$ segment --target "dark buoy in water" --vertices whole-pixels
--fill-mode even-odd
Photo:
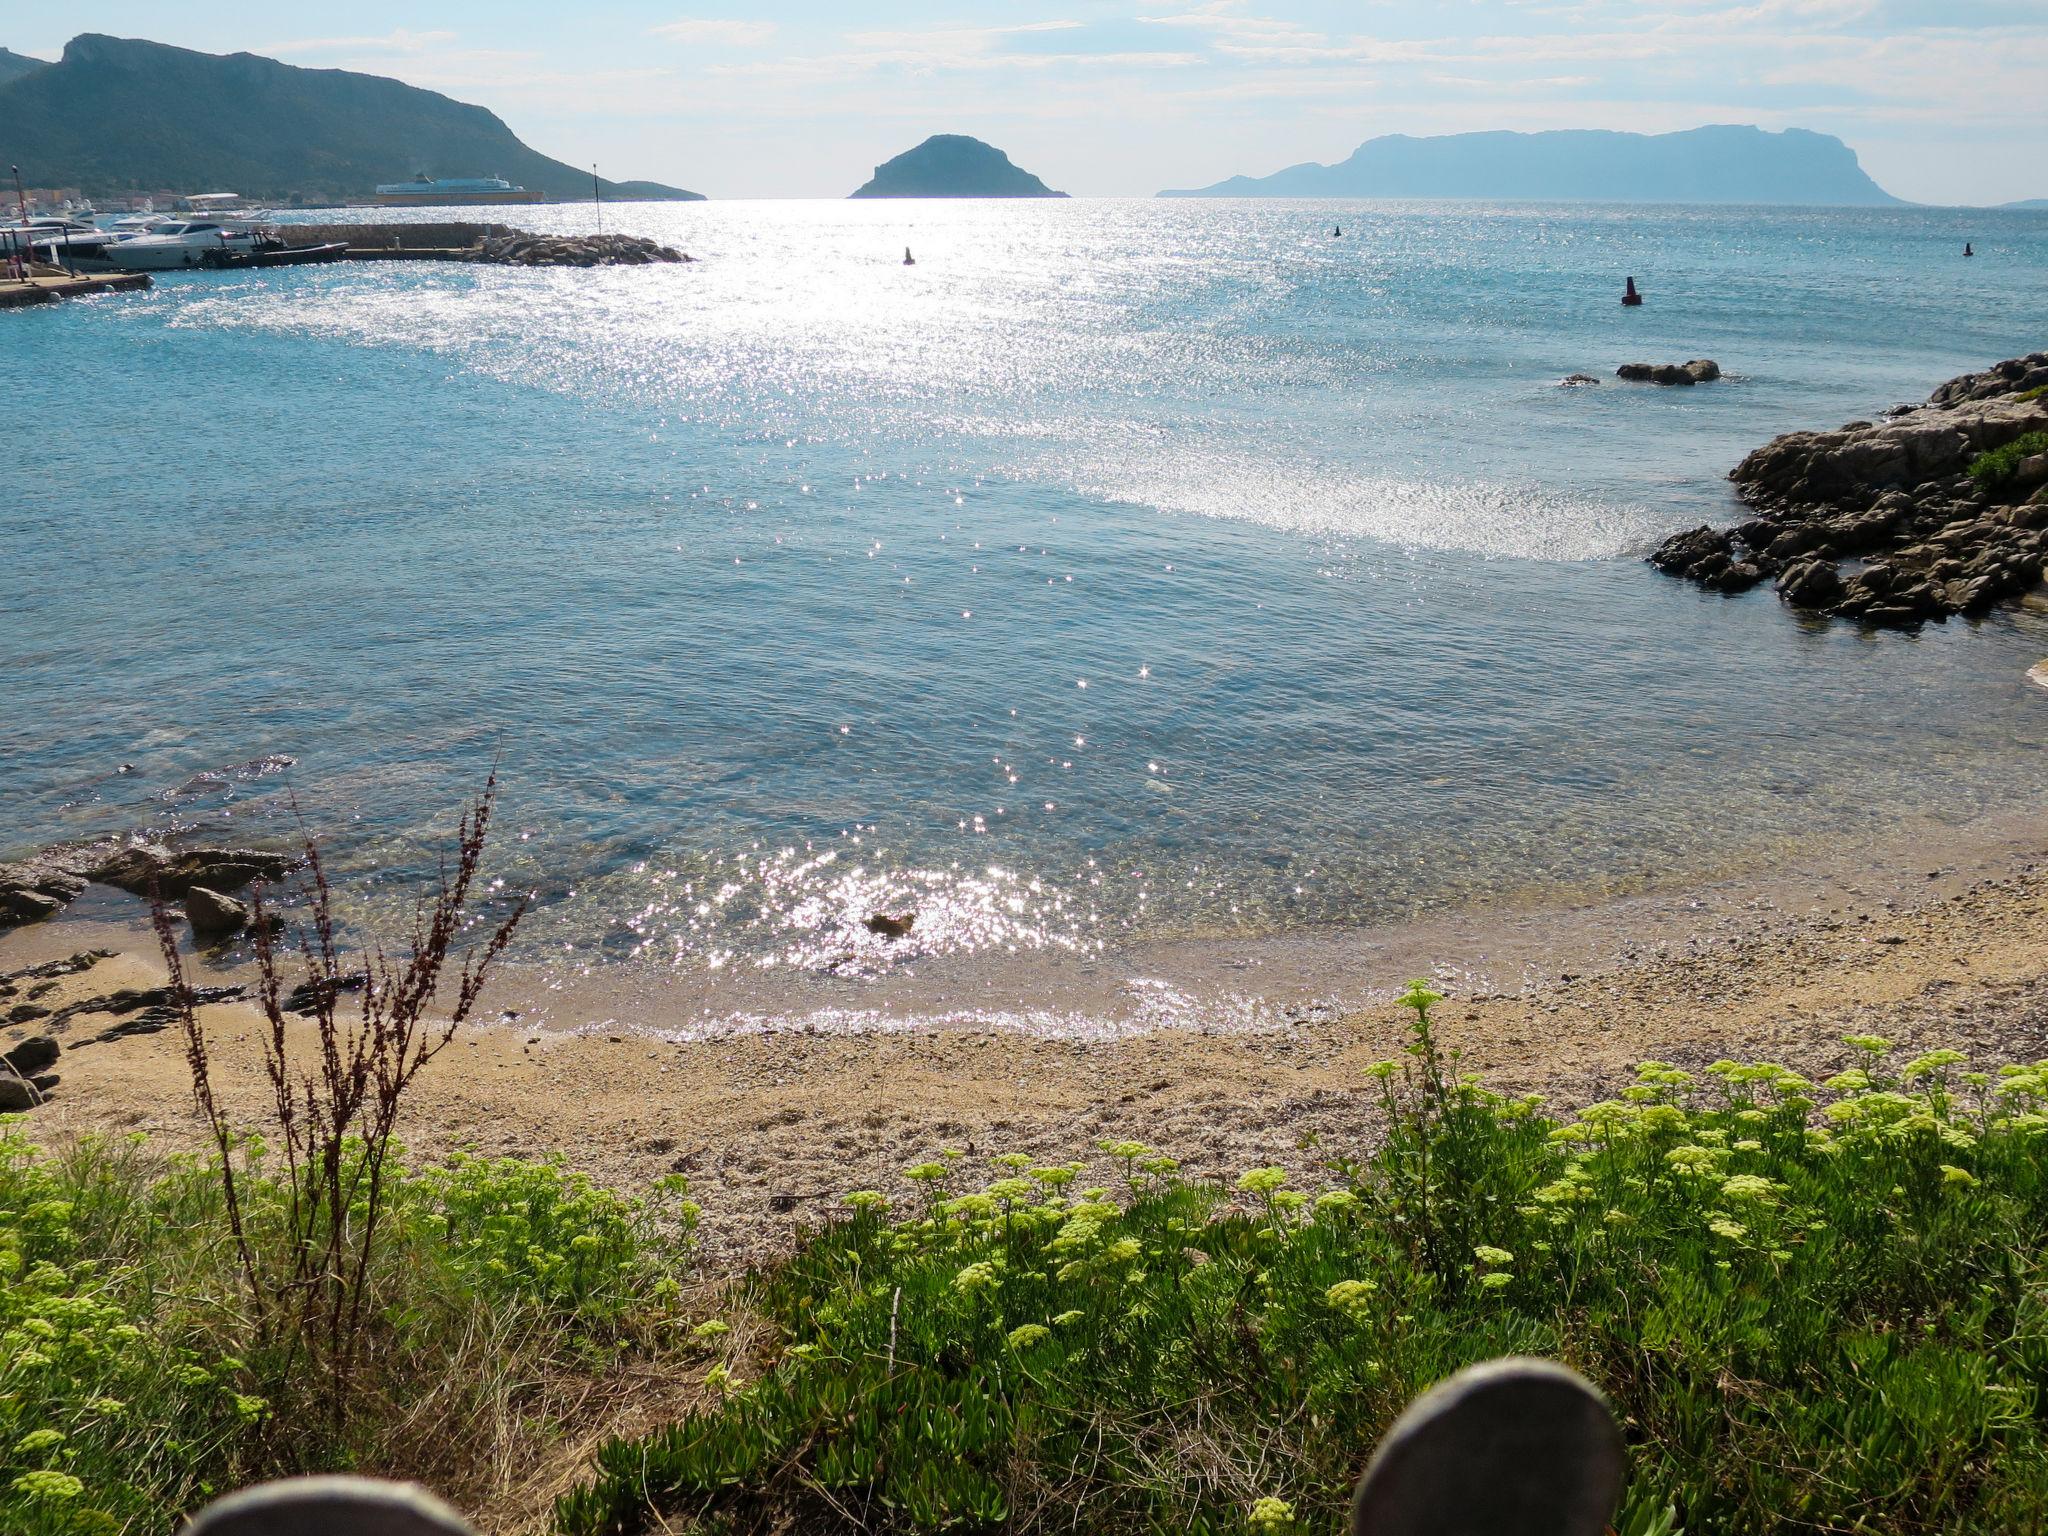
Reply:
[[[1625,307],[1636,307],[1642,305],[1643,299],[1637,289],[1632,276],[1626,279],[1626,288],[1621,302]]]
[[[1966,241],[1965,250],[1963,254],[1966,258],[1973,257],[1974,253],[1973,247],[1971,243]]]
[[[1333,227],[1333,233],[1332,238],[1342,238],[1343,232],[1340,225]]]
[[[908,266],[914,266],[916,263],[909,247],[906,247],[903,261],[903,265]]]

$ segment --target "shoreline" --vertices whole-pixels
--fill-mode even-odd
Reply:
[[[509,972],[494,985],[476,1024],[422,1078],[403,1133],[415,1153],[558,1154],[602,1180],[630,1189],[681,1171],[705,1207],[704,1258],[714,1272],[730,1272],[783,1251],[796,1231],[856,1187],[896,1188],[900,1169],[949,1147],[1093,1160],[1099,1139],[1141,1139],[1205,1177],[1276,1162],[1306,1173],[1324,1156],[1374,1135],[1378,1116],[1363,1069],[1400,1049],[1405,1021],[1390,996],[1409,976],[1433,974],[1450,999],[1437,1014],[1442,1036],[1492,1087],[1581,1103],[1617,1092],[1642,1058],[1698,1067],[1718,1057],[1769,1058],[1812,1074],[1841,1064],[1841,1034],[1874,1030],[1906,1046],[1956,1045],[1985,1066],[2048,1056],[2048,830],[2014,817],[1772,876],[1677,885],[1647,896],[1521,911],[1507,905],[1420,926],[1347,936],[1360,968],[1352,995],[1313,1009],[1278,1004],[1293,957],[1282,939],[1263,961],[1228,942],[1202,944],[1217,976],[1247,959],[1271,989],[1263,1015],[1054,1035],[980,1017],[834,1031],[813,1019],[709,1036],[677,1026],[698,1000],[678,986],[596,994],[534,986],[534,978]],[[173,1029],[64,1050],[61,1087],[23,1125],[38,1140],[137,1129],[177,1144],[195,1134],[181,1036]],[[39,1001],[50,1007],[164,979],[152,940],[88,911],[0,934],[0,973],[97,947],[116,953],[51,988]],[[263,1100],[256,1009],[234,1001],[205,1009],[223,1098],[240,1113]],[[67,1022],[66,1046],[116,1022],[88,1015]],[[582,1018],[542,1017],[521,1002],[541,994]],[[38,1032],[32,1019],[0,1030],[7,1045]],[[232,979],[202,966],[195,985]]]

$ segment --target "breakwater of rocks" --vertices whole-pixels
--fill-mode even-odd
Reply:
[[[277,233],[291,247],[345,244],[349,256],[362,259],[437,259],[501,265],[583,267],[680,263],[692,260],[688,255],[645,238],[623,234],[563,235],[536,233],[497,223],[441,222],[431,223],[294,225],[280,227]]]
[[[1855,421],[1833,431],[1788,433],[1752,453],[1730,473],[1739,495],[1757,515],[1728,529],[1703,526],[1672,536],[1648,557],[1657,568],[1714,590],[1734,593],[1774,579],[1781,599],[1802,610],[1896,628],[1981,612],[2034,588],[2048,567],[2048,351],[1945,382],[1923,404],[1897,407],[1877,421]]]

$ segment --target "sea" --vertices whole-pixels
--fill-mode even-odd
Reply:
[[[1014,1008],[1067,974],[1142,983],[1148,946],[1297,940],[1511,901],[1576,900],[2037,810],[2048,787],[2048,694],[2024,676],[2048,651],[2042,602],[1902,634],[1802,618],[1764,589],[1729,599],[1660,576],[1641,557],[1670,531],[1739,517],[1726,472],[1777,433],[1868,418],[1959,373],[2048,345],[2048,213],[1258,201],[751,202],[514,208],[498,215],[532,229],[634,232],[688,252],[687,265],[538,270],[416,262],[160,276],[153,290],[0,315],[9,446],[0,464],[0,854],[108,832],[319,842],[360,933],[398,929],[471,795],[498,776],[490,903],[535,892],[516,954],[525,965],[717,996],[717,1017],[861,1016],[863,988],[919,972],[963,978],[999,958]],[[1724,377],[1693,389],[1620,383],[1616,365],[1708,357]],[[914,919],[900,938],[870,931],[878,914]]]

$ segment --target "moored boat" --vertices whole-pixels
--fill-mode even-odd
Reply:
[[[137,271],[166,270],[207,265],[209,256],[224,253],[248,253],[258,248],[259,237],[255,231],[204,219],[170,223],[157,232],[119,240],[107,248],[108,259],[120,270]]]

